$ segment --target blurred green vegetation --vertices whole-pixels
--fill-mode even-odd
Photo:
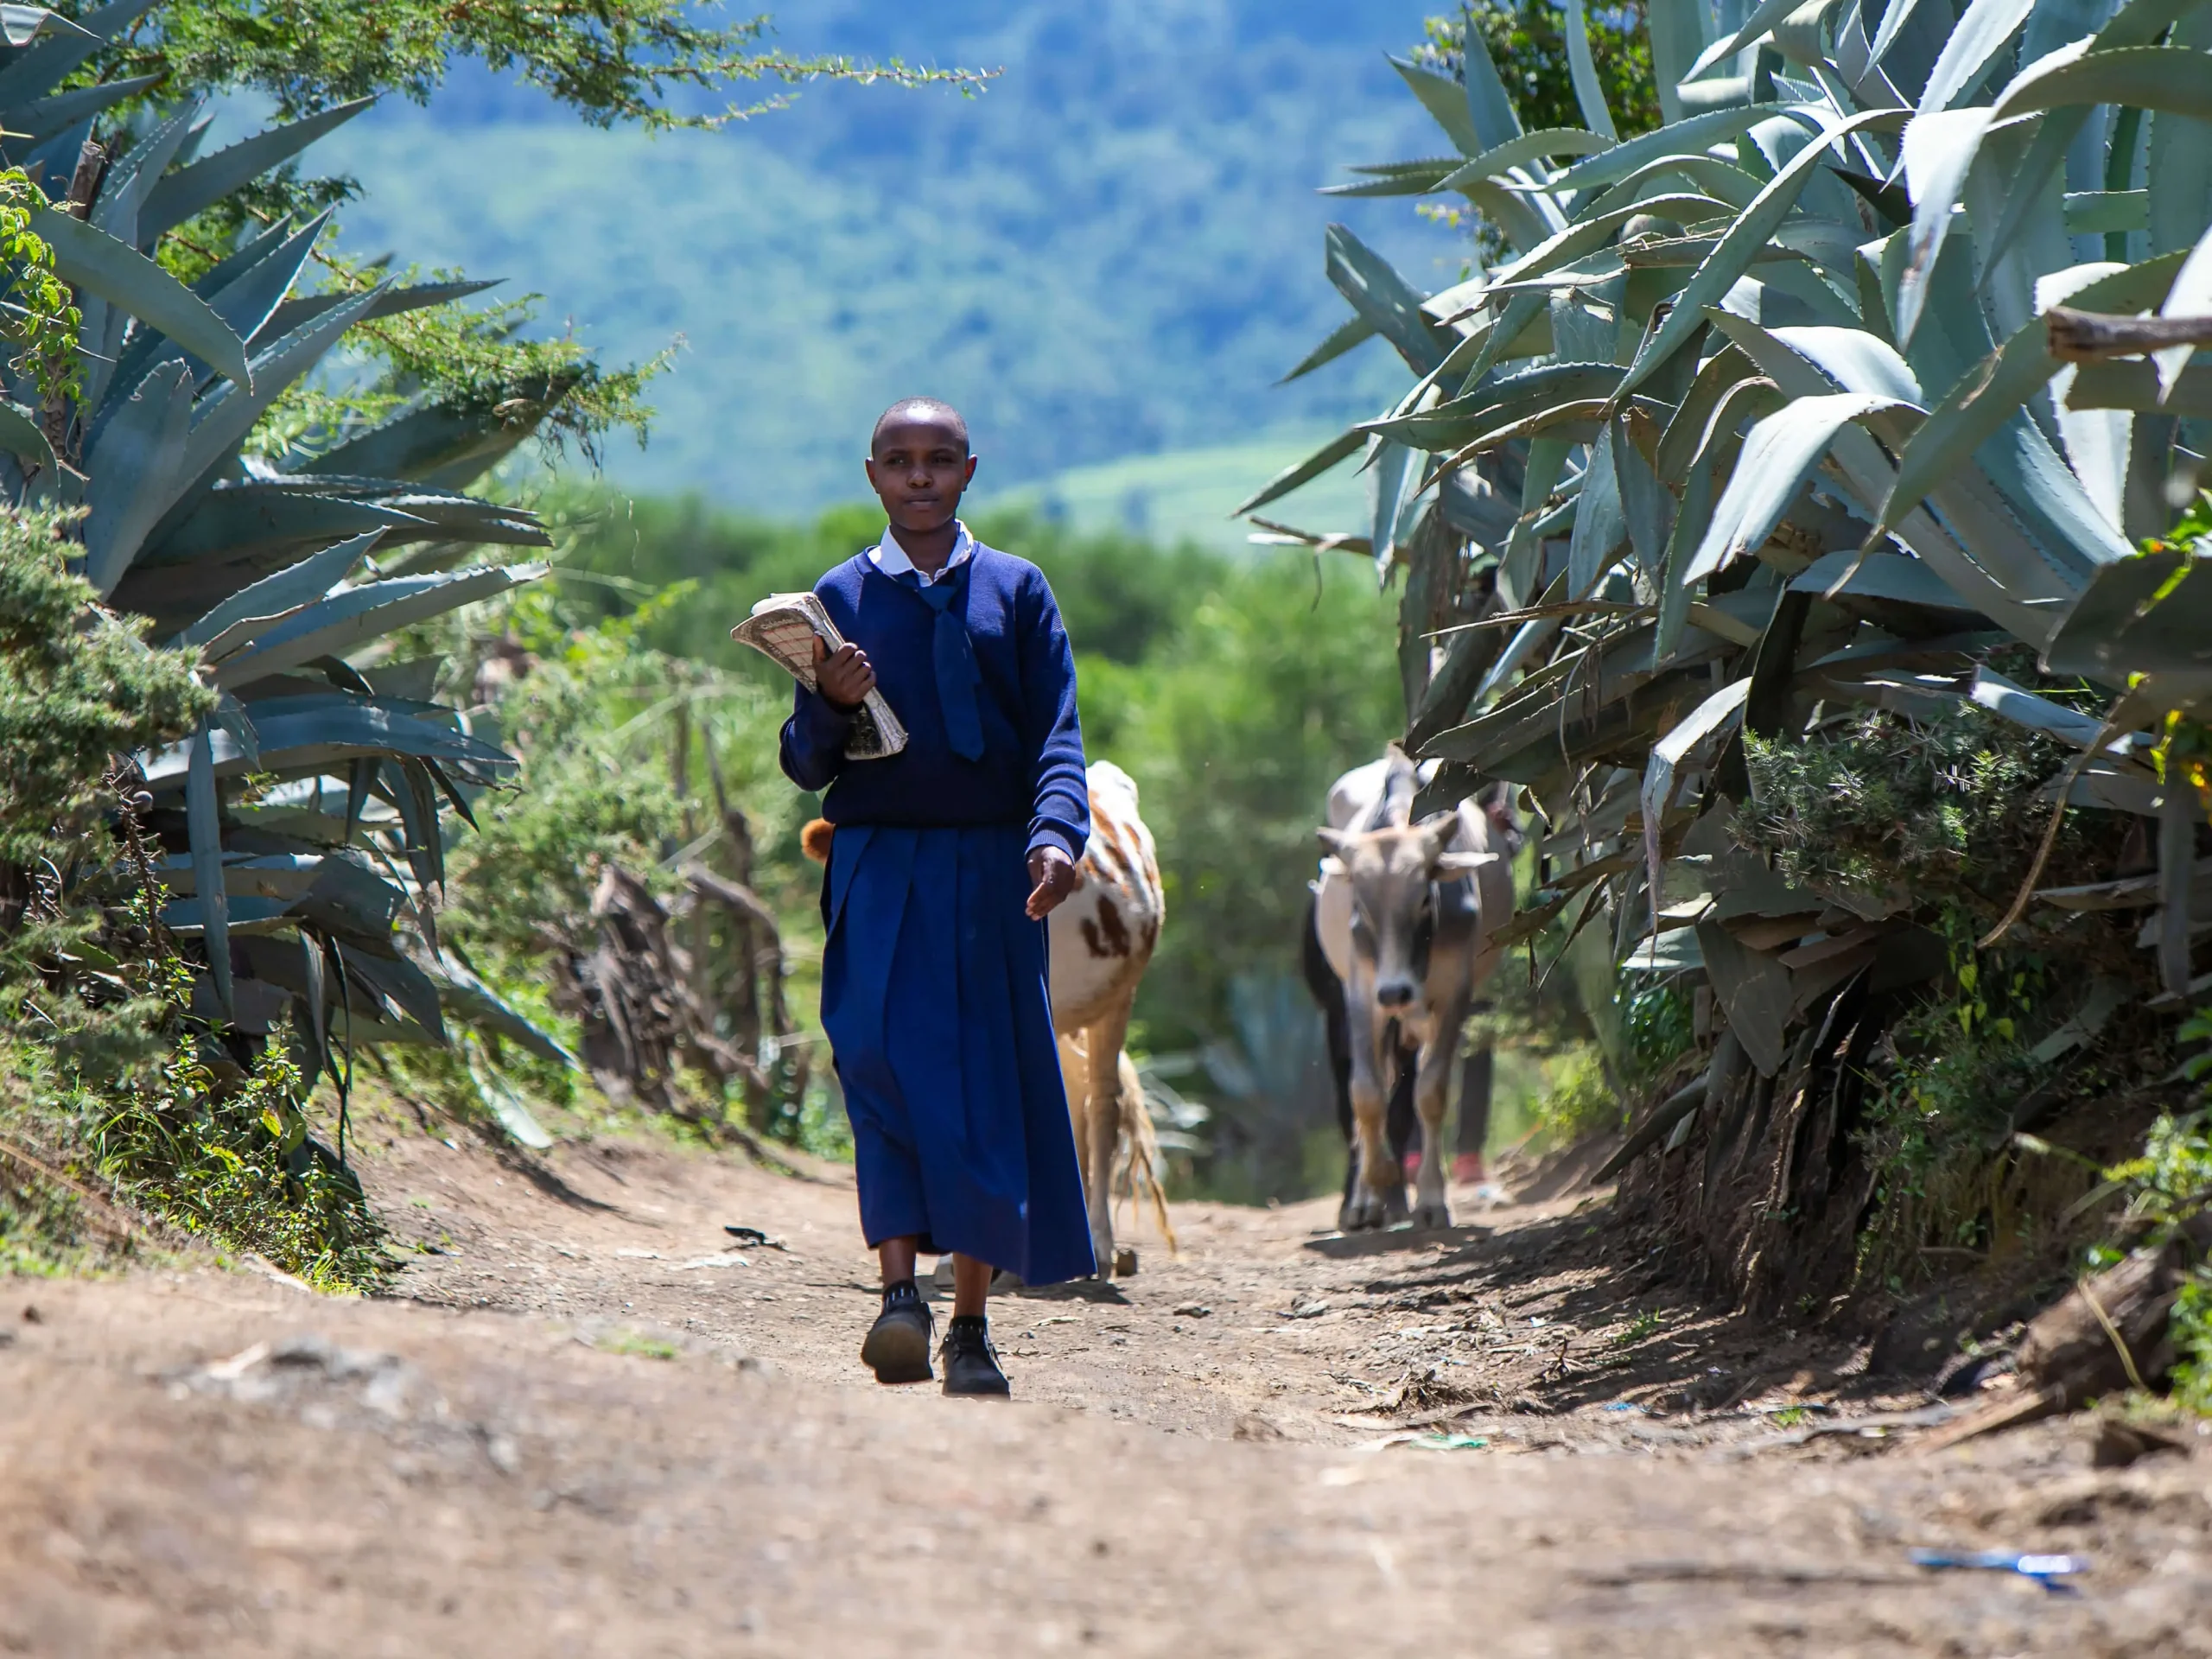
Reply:
[[[1316,857],[1312,835],[1329,784],[1344,770],[1378,754],[1402,722],[1394,672],[1395,616],[1365,561],[1282,550],[1231,556],[1188,544],[1167,547],[1126,533],[1076,531],[1032,512],[980,515],[972,526],[986,543],[1039,563],[1052,583],[1077,651],[1087,751],[1124,766],[1139,783],[1142,813],[1157,838],[1168,899],[1168,925],[1140,997],[1134,1046],[1160,1052],[1199,1048],[1231,1031],[1230,986],[1243,976],[1295,976],[1302,912]],[[580,621],[617,618],[670,582],[694,582],[680,602],[656,604],[635,631],[638,646],[780,690],[781,676],[728,639],[728,629],[766,593],[800,588],[877,537],[883,521],[873,507],[840,506],[804,524],[780,524],[731,512],[700,499],[639,498],[574,486],[555,488],[543,503],[561,544],[561,605]],[[773,725],[763,721],[730,737],[759,748],[741,760],[747,776],[774,776]],[[810,914],[792,916],[793,927],[818,928]]]
[[[1334,1140],[1317,1014],[1298,976],[1300,938],[1323,799],[1338,773],[1379,753],[1402,716],[1394,671],[1395,619],[1366,560],[1278,550],[1240,555],[1112,532],[1083,533],[1030,510],[981,514],[972,526],[987,543],[1037,563],[1052,580],[1077,651],[1087,748],[1135,777],[1167,886],[1168,922],[1140,997],[1131,1049],[1160,1058],[1212,1116],[1211,1152],[1183,1171],[1188,1185],[1255,1200],[1327,1189],[1340,1177],[1331,1158],[1307,1155],[1315,1132]],[[575,1046],[580,1033],[546,991],[553,956],[582,947],[598,870],[611,861],[665,890],[665,868],[715,817],[703,746],[711,745],[728,796],[751,822],[753,889],[776,913],[789,963],[788,1002],[811,1044],[812,1072],[758,1129],[834,1156],[842,1134],[818,1039],[819,876],[798,848],[798,830],[819,804],[781,778],[775,747],[790,695],[781,672],[728,639],[728,630],[765,594],[804,588],[881,533],[874,508],[846,505],[798,524],[749,518],[695,499],[633,498],[603,487],[553,484],[539,499],[557,542],[554,580],[411,632],[397,654],[445,658],[444,685],[521,758],[521,789],[478,803],[480,831],[455,841],[441,932],[503,992]],[[460,1113],[480,1110],[478,1067],[412,1051],[382,1062],[409,1090]],[[597,1112],[595,1093],[511,1056],[505,1077],[539,1109]]]

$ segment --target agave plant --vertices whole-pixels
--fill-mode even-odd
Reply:
[[[2202,990],[2190,954],[2212,887],[2195,881],[2201,802],[2158,753],[2159,720],[2212,697],[2212,575],[2186,552],[2138,553],[2192,493],[2212,415],[2212,368],[2190,353],[2212,337],[2212,8],[2200,0],[1650,0],[1647,13],[1662,124],[1622,141],[1592,73],[1580,0],[1566,0],[1570,63],[1584,125],[1526,132],[1474,26],[1458,60],[1396,65],[1456,154],[1369,168],[1339,194],[1461,196],[1503,237],[1508,257],[1426,296],[1341,226],[1329,232],[1329,274],[1355,313],[1295,373],[1379,334],[1417,377],[1398,404],[1268,483],[1247,513],[1357,453],[1374,480],[1375,519],[1365,537],[1274,534],[1353,547],[1405,578],[1402,631],[1410,746],[1442,764],[1425,804],[1447,804],[1490,776],[1516,781],[1547,823],[1545,885],[1509,935],[1607,921],[1621,960],[1710,983],[1719,1033],[1710,1068],[1638,1130],[1629,1153],[1704,1130],[1712,1175],[1760,1140],[1782,1147],[1816,1113],[1839,1145],[1849,1112],[1808,1079],[1852,1039],[1869,997],[1940,974],[1954,957],[1916,923],[1911,895],[1816,890],[1785,880],[1729,832],[1746,798],[1743,740],[1790,744],[1853,706],[1928,718],[1975,709],[2073,751],[2047,792],[2053,832],[2067,804],[2153,820],[2158,877],[2024,893],[2018,906],[2156,907],[2144,931],[2170,997]],[[2119,1000],[2087,974],[2056,1052],[2087,1042]],[[2037,687],[1991,664],[2024,646],[2042,666]],[[2102,699],[2095,713],[2052,688],[2068,676]],[[1777,1211],[1800,1199],[1784,1156]]]
[[[143,79],[70,86],[92,55],[146,11],[149,0],[124,0],[68,22],[33,7],[1,8],[0,118],[5,160],[36,192],[29,225],[77,296],[83,351],[74,386],[39,385],[28,362],[11,371],[0,408],[0,471],[13,502],[80,508],[79,569],[113,610],[150,620],[155,639],[195,650],[221,701],[212,716],[175,748],[139,757],[169,901],[163,919],[199,960],[194,1012],[258,1035],[289,1020],[321,1064],[334,1042],[441,1039],[448,1013],[484,1021],[547,1053],[560,1052],[439,948],[429,898],[442,880],[446,810],[467,817],[470,793],[499,779],[514,763],[455,710],[430,700],[436,663],[355,665],[382,635],[532,579],[541,564],[448,566],[477,543],[548,544],[532,515],[464,494],[463,487],[529,435],[539,409],[491,412],[427,404],[267,457],[247,450],[258,423],[359,323],[461,298],[486,284],[450,283],[313,290],[302,279],[328,216],[253,226],[188,285],[156,258],[163,235],[252,184],[365,105],[350,104],[202,155],[208,122],[200,104],[149,109]],[[95,124],[132,108],[94,143]]]

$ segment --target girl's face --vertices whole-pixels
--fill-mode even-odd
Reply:
[[[926,532],[941,529],[955,518],[962,496],[973,476],[976,462],[963,436],[946,423],[917,421],[886,427],[876,435],[873,453],[866,463],[868,476],[892,524],[898,530]]]

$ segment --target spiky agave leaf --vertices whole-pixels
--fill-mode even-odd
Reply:
[[[200,156],[206,124],[193,105],[142,120],[109,142],[104,163],[86,172],[79,156],[96,116],[149,90],[139,81],[59,91],[61,82],[146,9],[128,0],[67,23],[32,7],[0,7],[0,30],[16,50],[0,67],[0,143],[54,200],[80,182],[73,207],[36,210],[32,220],[83,306],[88,362],[78,404],[40,416],[38,389],[16,378],[0,412],[0,448],[18,459],[4,485],[16,504],[58,492],[84,500],[82,569],[111,605],[202,651],[205,675],[225,696],[202,727],[170,751],[138,757],[155,802],[150,821],[166,851],[169,926],[194,943],[204,969],[194,1007],[259,1033],[288,1018],[320,1057],[329,1041],[439,1039],[444,1007],[514,1037],[528,1024],[437,950],[429,901],[442,876],[443,812],[512,773],[514,762],[453,709],[404,691],[388,672],[382,690],[346,660],[391,631],[536,577],[542,565],[483,566],[395,577],[376,563],[410,545],[451,550],[477,543],[549,544],[531,515],[463,494],[467,484],[529,434],[531,422],[425,407],[278,474],[245,464],[241,445],[273,403],[327,358],[355,322],[463,297],[485,285],[452,282],[310,295],[298,286],[327,217],[255,233],[188,286],[152,257],[162,234],[283,164],[366,105],[349,104]]]
[[[2108,10],[2044,0],[1885,7],[1871,39],[1861,0],[1815,8],[1776,0],[1721,16],[1707,0],[1656,0],[1649,10],[1665,125],[1618,143],[1580,54],[1572,66],[1589,130],[1525,134],[1473,29],[1464,88],[1407,64],[1399,69],[1465,162],[1364,168],[1392,193],[1459,193],[1491,217],[1509,257],[1440,295],[1425,296],[1340,227],[1329,233],[1330,274],[1355,315],[1300,370],[1377,333],[1405,358],[1419,390],[1259,491],[1250,512],[1366,446],[1405,476],[1399,510],[1363,542],[1407,574],[1402,637],[1445,641],[1408,684],[1409,741],[1443,766],[1420,806],[1432,810],[1493,777],[1521,782],[1548,825],[1545,915],[1586,886],[1607,890],[1622,951],[1707,980],[1765,1071],[1855,973],[1901,983],[1936,969],[1903,906],[1864,896],[1848,950],[1817,946],[1840,899],[1793,890],[1715,830],[1743,790],[1730,732],[1795,742],[1813,709],[1976,709],[2077,752],[2072,798],[2159,820],[2158,844],[2187,850],[2195,791],[2162,785],[2133,731],[2159,711],[2212,702],[2212,584],[2183,553],[2136,556],[2212,438],[2211,362],[2176,347],[2158,359],[2076,368],[2050,351],[2044,315],[2055,305],[2176,315],[2212,276],[2212,3],[2131,0]],[[1992,651],[2032,645],[2052,673],[2079,674],[2115,699],[2111,719],[2088,718],[1991,672]],[[2176,852],[2155,940],[2170,990],[2187,989],[2193,861]],[[1442,505],[1446,480],[1471,474],[1518,509],[1502,536],[1459,532]]]

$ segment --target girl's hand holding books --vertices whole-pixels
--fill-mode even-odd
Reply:
[[[843,711],[856,710],[876,685],[876,677],[866,653],[857,645],[847,642],[834,652],[828,651],[825,642],[817,637],[813,643],[813,658],[817,690],[825,699]]]

